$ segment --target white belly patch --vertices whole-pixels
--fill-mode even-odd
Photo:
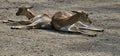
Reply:
[[[49,18],[41,15],[37,15],[37,16],[33,18],[32,22],[34,23],[38,23],[49,22],[51,21]]]
[[[40,15],[35,16],[32,20],[33,22],[37,21],[43,17]]]
[[[72,25],[68,26],[65,26],[60,29],[60,30],[65,31],[75,32],[79,32],[78,31],[77,29],[72,29]],[[73,27],[74,27],[74,26],[73,25]]]
[[[65,26],[63,27],[59,30],[65,31],[69,31],[70,30],[70,26]]]

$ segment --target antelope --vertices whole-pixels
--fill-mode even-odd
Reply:
[[[82,23],[83,22],[87,22],[91,24],[92,22],[88,16],[88,13],[85,11],[80,10],[82,11],[70,11],[76,14],[73,15],[67,12],[60,11],[55,13],[52,18],[52,22],[51,23],[56,30],[65,31],[79,32],[82,32],[81,29],[90,30],[94,31],[98,31],[102,32],[103,30],[102,29],[98,29],[93,27],[91,27],[87,25]],[[81,25],[83,26],[80,26]]]
[[[51,28],[50,25],[51,19],[47,14],[37,15],[36,15],[29,9],[33,8],[29,6],[20,6],[17,12],[16,13],[17,16],[26,16],[28,18],[28,22],[32,22],[30,24],[26,25],[16,26],[12,26],[11,29],[23,29],[26,28],[24,29],[35,28],[49,28],[47,29]]]
[[[32,7],[26,6],[22,6],[20,7],[19,8],[16,14],[18,16],[22,15],[27,17],[28,19],[31,23],[27,25],[16,26],[12,26],[11,29],[22,29],[26,28],[24,29],[35,28],[45,28],[49,29],[53,28],[57,30],[64,31],[77,32],[81,32],[79,33],[84,32],[79,30],[81,29],[85,29],[99,31],[102,29],[93,28],[95,29],[91,28],[90,28],[86,25],[81,22],[87,22],[92,23],[92,22],[89,18],[87,13],[84,11],[79,12],[75,11],[71,11],[74,13],[77,13],[73,15],[73,14],[67,12],[63,12],[59,11],[61,12],[56,12],[53,16],[52,18],[46,14],[39,15],[35,15],[30,9]],[[80,25],[84,26],[85,27],[80,27]]]

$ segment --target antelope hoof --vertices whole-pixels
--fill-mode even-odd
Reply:
[[[11,22],[15,22],[13,20],[10,19],[7,21]]]
[[[99,30],[96,32],[104,32],[104,30]]]
[[[104,30],[101,30],[101,32],[104,32]]]
[[[8,20],[4,20],[3,23],[9,23],[9,21]]]
[[[16,27],[17,26],[12,26],[11,29],[21,29]]]
[[[87,35],[90,37],[96,37],[98,35],[96,34],[92,35]]]

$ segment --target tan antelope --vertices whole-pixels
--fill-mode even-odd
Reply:
[[[73,15],[73,14],[66,12],[56,12],[53,16],[51,20],[51,16],[50,18],[47,14],[37,15],[36,15],[29,9],[32,7],[27,6],[23,6],[19,7],[19,8],[16,14],[18,16],[22,15],[26,16],[31,23],[27,25],[15,26],[10,27],[13,29],[22,29],[26,28],[24,29],[28,28],[26,29],[31,28],[44,28],[51,29],[53,25],[54,29],[62,31],[78,32],[83,32],[78,28],[91,30],[100,31],[100,29],[98,29],[94,28],[94,29],[89,27],[81,22],[87,22],[92,23],[89,18],[87,13],[84,11],[79,12],[75,11],[71,11],[75,13],[77,13]],[[83,27],[80,26],[81,24],[82,26]],[[51,25],[50,23],[51,21]]]
[[[51,24],[53,25],[53,26],[56,30],[65,31],[80,32],[83,32],[79,30],[82,29],[83,29],[95,31],[104,31],[102,29],[98,29],[93,27],[91,27],[82,23],[83,22],[87,22],[92,23],[89,17],[88,18],[88,13],[84,11],[71,11],[76,14],[73,15],[67,12],[58,11],[60,12],[57,12],[53,15]],[[80,26],[81,25],[83,26]]]
[[[39,15],[35,15],[30,9],[32,7],[28,6],[20,6],[16,14],[18,16],[22,15],[27,17],[28,18],[28,22],[32,22],[30,24],[26,25],[17,26],[13,26],[10,28],[14,29],[18,29],[31,28],[49,28],[47,29],[52,28],[50,26],[51,18],[46,14]]]

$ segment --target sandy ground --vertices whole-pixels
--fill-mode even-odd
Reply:
[[[2,24],[4,23],[0,22],[0,56],[120,56],[120,0],[79,0],[0,0],[0,21],[9,19],[16,20],[27,20],[27,18],[23,16],[16,16],[15,14],[17,10],[16,6],[17,7],[18,7],[22,5],[30,5],[35,7],[32,10],[37,14],[48,13],[49,15],[53,15],[56,11],[60,11],[62,10],[66,11],[77,10],[85,10],[89,12],[91,14],[89,15],[93,22],[93,25],[96,27],[101,28],[106,30],[103,32],[97,32],[98,36],[96,37],[90,37],[79,34],[65,33],[61,32],[57,32],[53,30],[34,29],[30,30],[24,30],[26,29],[20,30],[14,30],[10,29],[11,25],[9,24]]]

